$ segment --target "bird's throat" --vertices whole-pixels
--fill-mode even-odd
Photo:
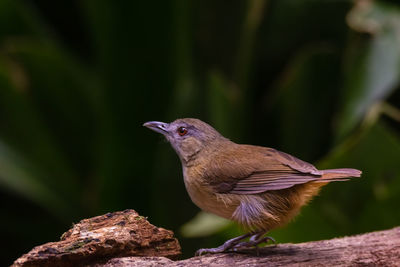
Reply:
[[[178,153],[181,159],[182,163],[186,166],[190,166],[196,159],[202,148],[202,146],[201,142],[194,138],[186,138],[181,144],[179,148],[179,152]]]

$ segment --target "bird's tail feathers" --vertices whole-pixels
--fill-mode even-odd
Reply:
[[[343,168],[339,169],[332,169],[322,170],[322,177],[315,182],[325,182],[342,181],[346,181],[350,179],[351,178],[360,177],[362,172],[360,170],[348,168]]]

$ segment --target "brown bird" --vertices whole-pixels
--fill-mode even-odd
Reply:
[[[191,118],[178,119],[171,123],[166,123],[155,121],[145,122],[144,126],[164,135],[171,144],[181,160],[185,186],[193,202],[203,210],[234,221],[248,229],[249,233],[229,240],[217,248],[201,249],[196,252],[197,256],[206,253],[216,253],[228,251],[235,251],[241,248],[254,247],[269,240],[275,241],[270,237],[263,237],[267,232],[273,229],[287,224],[313,196],[317,194],[321,187],[332,181],[344,181],[351,177],[360,177],[362,171],[347,168],[341,169],[318,170],[312,165],[283,152],[271,148],[241,144],[237,144],[224,137],[208,124],[200,120]],[[249,241],[242,241],[250,236]]]

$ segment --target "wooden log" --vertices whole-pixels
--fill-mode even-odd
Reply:
[[[111,258],[129,256],[161,256],[172,259],[178,258],[181,253],[179,242],[174,237],[172,231],[157,227],[149,223],[145,217],[141,216],[133,210],[125,210],[83,220],[76,224],[69,230],[63,234],[60,241],[47,243],[36,247],[15,261],[12,267],[41,266],[75,266],[83,264],[87,264],[103,262]]]
[[[81,221],[63,235],[60,241],[48,243],[34,248],[29,252],[14,262],[13,267],[32,266],[75,266],[84,264],[90,266],[103,267],[126,266],[196,266],[200,267],[211,266],[347,266],[400,266],[400,227],[389,230],[373,232],[354,236],[296,244],[281,244],[259,248],[259,254],[253,249],[243,250],[239,252],[208,255],[175,261],[181,253],[179,243],[174,237],[172,232],[152,225],[144,217],[140,216],[133,210],[127,210],[103,215]]]
[[[270,246],[262,248],[258,257],[254,250],[238,253],[229,253],[199,256],[179,261],[174,261],[161,257],[147,257],[143,258],[137,257],[128,257],[112,259],[102,264],[96,264],[95,267],[134,266],[170,266],[174,267],[195,266],[199,267],[216,266],[227,266],[231,267],[236,266],[400,266],[400,226],[394,229],[375,232],[359,235],[334,239],[296,244],[280,244],[276,246]]]

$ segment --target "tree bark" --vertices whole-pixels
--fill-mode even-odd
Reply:
[[[159,228],[149,223],[146,217],[141,216],[133,210],[126,210],[111,213],[83,220],[76,224],[69,230],[62,235],[60,241],[47,243],[36,247],[26,254],[22,256],[14,262],[13,267],[53,266],[62,267],[89,265],[104,262],[110,259],[115,258],[129,256],[161,256],[172,259],[177,259],[181,253],[181,249],[178,240],[173,236],[173,232],[162,228]]]
[[[270,246],[260,249],[258,257],[253,250],[240,253],[229,253],[199,256],[179,261],[174,261],[161,257],[129,257],[112,259],[103,264],[96,264],[95,267],[132,266],[171,266],[175,267],[192,266],[202,267],[211,266],[317,266],[400,266],[400,227],[389,230],[381,231],[348,237],[338,238],[327,240],[295,244],[280,244],[276,246]]]
[[[179,243],[171,231],[151,225],[145,217],[139,216],[134,210],[126,210],[107,214],[83,220],[63,234],[60,241],[47,243],[36,247],[15,261],[12,267],[41,266],[72,266],[83,265],[101,267],[126,266],[209,266],[345,266],[400,266],[400,226],[394,229],[335,239],[295,244],[282,244],[260,248],[257,254],[255,249],[243,250],[239,252],[208,255],[175,261],[181,253]]]

